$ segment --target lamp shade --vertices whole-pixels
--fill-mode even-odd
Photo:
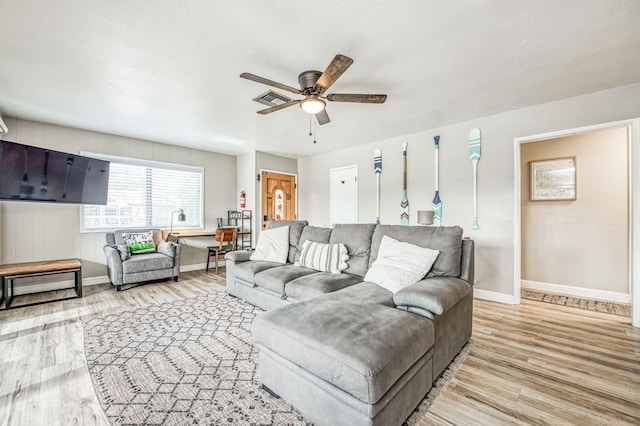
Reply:
[[[306,112],[310,114],[315,114],[321,111],[325,108],[326,103],[316,95],[310,95],[305,99],[300,102],[300,107]]]
[[[419,211],[417,212],[418,218],[417,220],[418,224],[425,225],[429,225],[433,224],[434,220],[434,212],[429,210],[425,211]]]

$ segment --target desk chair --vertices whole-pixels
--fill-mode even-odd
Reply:
[[[215,273],[218,274],[218,267],[219,259],[229,252],[236,250],[236,245],[238,232],[238,228],[218,228],[215,235],[215,239],[218,243],[218,246],[213,246],[207,247],[208,253],[206,270],[208,273],[209,267],[209,262],[212,255],[215,259]]]

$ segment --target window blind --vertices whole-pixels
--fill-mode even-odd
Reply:
[[[173,216],[173,227],[202,227],[203,169],[196,167],[87,153],[81,154],[111,161],[107,206],[87,205],[82,206],[81,223],[83,231],[92,231],[150,226],[157,227],[169,227]],[[185,210],[186,222],[177,222],[178,214],[172,213],[181,208]]]

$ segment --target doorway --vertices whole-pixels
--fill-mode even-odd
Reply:
[[[354,165],[332,169],[330,171],[330,225],[338,223],[344,224],[349,223],[358,223],[358,165]]]
[[[296,175],[266,171],[262,171],[261,176],[261,188],[262,200],[261,205],[262,221],[262,225],[261,229],[264,229],[267,222],[271,220],[294,220],[297,218],[296,205]]]
[[[604,207],[597,205],[605,203],[606,196],[610,191],[600,189],[601,195],[580,187],[580,182],[585,183],[584,179],[577,181],[577,202],[556,201],[543,203],[529,202],[529,165],[523,163],[523,155],[529,159],[537,144],[550,148],[551,153],[562,153],[560,144],[572,140],[587,143],[588,139],[604,134],[617,134],[624,139],[624,145],[618,145],[618,156],[626,157],[618,166],[629,170],[624,176],[628,184],[618,197],[625,199],[624,207],[618,207],[618,222],[623,221],[622,234],[618,236],[618,251],[623,252],[625,258],[618,266],[610,265],[611,268],[623,268],[622,273],[618,273],[620,284],[615,292],[594,288],[582,289],[571,286],[556,285],[551,281],[551,293],[555,285],[559,292],[575,291],[585,297],[608,299],[612,296],[626,294],[631,303],[631,321],[634,326],[640,326],[640,273],[638,260],[640,256],[640,233],[639,229],[640,185],[634,184],[638,182],[640,162],[639,149],[633,149],[640,141],[640,119],[635,119],[520,138],[515,139],[514,154],[515,187],[514,295],[513,304],[520,303],[522,279],[533,280],[526,275],[533,269],[531,265],[540,259],[531,259],[544,255],[544,250],[527,252],[526,242],[528,237],[534,236],[537,241],[542,241],[539,230],[525,233],[525,224],[542,220],[547,222],[539,225],[537,229],[557,228],[557,232],[547,236],[545,243],[553,242],[559,254],[552,262],[567,256],[567,265],[574,265],[592,240],[595,244],[592,254],[599,257],[607,254],[606,244],[588,234],[613,226],[612,221],[596,218],[597,210]],[[586,214],[594,216],[591,224],[587,219],[583,224],[574,216],[562,216],[564,207],[569,213],[579,202],[589,198],[596,198]],[[577,237],[556,238],[556,234],[582,226],[582,230]],[[598,146],[595,155],[604,159],[607,147],[606,140]],[[581,167],[580,156],[576,162],[576,174],[584,173],[589,170],[586,163]],[[569,253],[574,238],[579,239],[572,257]],[[608,180],[606,176],[597,184],[601,186]],[[599,262],[612,263],[604,257]],[[550,263],[545,266],[545,274],[550,268]],[[578,264],[576,271],[583,271]],[[525,281],[528,288],[532,281]],[[599,177],[603,173],[594,171]],[[590,263],[586,256],[586,266]],[[563,268],[555,268],[559,273]],[[564,267],[565,271],[572,269]]]

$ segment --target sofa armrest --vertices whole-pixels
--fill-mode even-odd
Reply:
[[[436,315],[441,315],[453,307],[465,296],[472,291],[472,287],[466,282],[458,278],[444,277],[434,277],[422,280],[396,293],[393,298],[395,304],[398,308],[419,313],[420,310],[424,310]]]
[[[119,250],[109,245],[105,245],[103,248],[106,257],[107,263],[107,269],[109,277],[111,281],[114,285],[123,285],[123,270],[121,256]]]
[[[230,252],[225,255],[225,260],[229,260],[235,262],[235,263],[244,262],[250,260],[250,257],[253,252],[253,251],[244,250],[240,250],[238,251],[234,251]]]

